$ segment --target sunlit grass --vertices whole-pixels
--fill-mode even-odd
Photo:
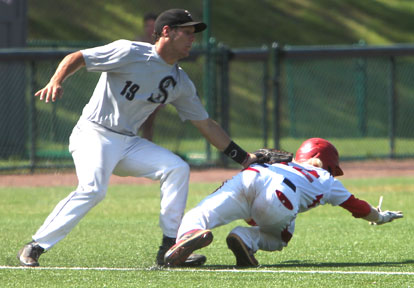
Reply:
[[[33,287],[34,283],[41,283],[43,287],[161,287],[167,284],[176,287],[327,287],[407,287],[414,285],[414,275],[381,275],[374,272],[414,272],[411,241],[414,231],[411,208],[414,203],[414,179],[408,178],[347,179],[342,182],[354,195],[375,205],[380,195],[384,196],[383,209],[403,210],[405,217],[392,223],[380,226],[371,226],[365,221],[354,218],[344,209],[327,205],[299,215],[296,222],[296,231],[288,247],[280,252],[269,252],[259,251],[256,256],[262,267],[244,270],[239,273],[210,270],[219,269],[233,269],[235,261],[225,242],[226,235],[236,225],[245,225],[241,220],[212,230],[215,236],[213,244],[197,252],[207,255],[208,261],[204,267],[189,270],[173,271],[175,269],[153,270],[155,255],[161,240],[161,231],[158,225],[159,201],[159,185],[119,185],[110,187],[106,199],[90,212],[67,237],[39,259],[42,267],[86,267],[133,268],[139,270],[133,271],[60,270],[40,270],[36,269],[20,270],[0,269],[0,277],[3,287]],[[16,252],[32,235],[57,203],[75,187],[33,188],[11,188],[0,188],[0,224],[1,228],[0,266],[18,266]],[[191,183],[187,211],[218,187],[221,183]],[[375,274],[336,274],[335,271],[367,271]],[[322,274],[302,274],[307,271],[334,271]],[[288,269],[291,273],[282,273]]]

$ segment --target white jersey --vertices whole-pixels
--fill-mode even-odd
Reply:
[[[239,219],[245,219],[252,227],[237,226],[230,232],[239,236],[245,244],[254,251],[260,249],[268,251],[282,250],[290,240],[294,232],[295,222],[297,215],[310,209],[328,203],[334,206],[339,205],[351,197],[351,193],[345,189],[343,185],[325,170],[308,165],[301,165],[292,162],[285,164],[253,164],[236,175],[231,179],[224,182],[222,186],[203,200],[194,208],[185,214],[178,232],[178,239],[187,232],[196,229],[212,229]]]
[[[331,176],[329,172],[323,169],[309,165],[290,162],[286,164],[281,164],[281,163],[270,165],[252,165],[249,169],[257,170],[260,174],[257,176],[260,180],[256,179],[254,184],[255,188],[259,190],[272,188],[268,187],[274,178],[275,179],[282,177],[288,180],[284,182],[293,189],[298,196],[298,213],[306,211],[319,205],[323,205],[328,203],[334,206],[340,205],[349,198],[352,194],[344,187],[340,181]]]
[[[160,104],[170,103],[177,109],[180,120],[202,120],[207,119],[208,115],[198,96],[194,85],[187,75],[177,64],[171,65],[167,64],[157,53],[154,45],[142,42],[136,42],[125,40],[119,40],[104,46],[81,50],[88,71],[103,72],[90,100],[84,109],[81,118],[98,124],[118,133],[128,135],[136,135],[140,126],[144,123],[146,119]]]

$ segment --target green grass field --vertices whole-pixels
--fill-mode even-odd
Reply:
[[[323,206],[298,216],[295,234],[288,247],[281,252],[258,252],[256,256],[262,266],[250,269],[236,269],[234,255],[226,248],[225,237],[234,225],[245,225],[240,221],[213,230],[215,239],[211,245],[198,251],[208,257],[206,265],[200,268],[161,269],[154,267],[155,257],[161,238],[161,231],[158,225],[159,196],[158,185],[130,186],[111,186],[105,200],[92,210],[68,236],[40,258],[41,268],[21,269],[15,255],[22,245],[29,241],[31,236],[58,202],[75,187],[37,188],[0,188],[0,239],[2,244],[0,248],[0,287],[414,287],[414,264],[412,239],[414,232],[411,209],[414,203],[414,178],[402,178],[360,179],[344,179],[345,186],[358,197],[376,204],[380,195],[384,196],[383,209],[404,211],[404,218],[383,226],[371,226],[365,221],[351,217],[348,212],[339,207]],[[191,208],[217,187],[220,183],[195,184],[190,185],[190,195],[187,207]]]

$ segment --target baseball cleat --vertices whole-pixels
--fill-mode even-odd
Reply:
[[[178,266],[183,267],[196,267],[201,266],[205,263],[207,259],[206,256],[197,254],[190,254],[186,260],[184,260],[186,261]]]
[[[162,244],[159,248],[156,259],[157,265],[162,266],[164,265],[164,256],[167,251],[175,244],[176,240],[176,238],[166,237],[168,236],[163,236],[162,243]]]
[[[157,265],[161,266],[165,266],[164,257],[166,253],[171,247],[175,245],[176,239],[165,236],[163,236],[162,243],[157,254],[156,261]],[[192,254],[179,266],[186,267],[195,267],[203,265],[206,261],[207,259],[204,255]]]
[[[189,259],[190,255],[197,255],[191,253],[198,249],[208,246],[213,240],[213,235],[210,230],[194,229],[184,234],[175,245],[170,248],[165,254],[164,259],[164,263],[169,266],[189,266],[187,265],[182,265]]]
[[[22,266],[34,267],[39,266],[38,260],[41,254],[45,252],[44,248],[40,247],[38,243],[34,241],[31,242],[27,244],[18,252],[17,257],[20,262]]]
[[[226,240],[228,248],[232,251],[236,258],[236,266],[245,267],[255,267],[259,265],[259,264],[255,257],[254,256],[254,252],[248,247],[246,245],[239,236],[233,233],[231,233],[227,236]]]

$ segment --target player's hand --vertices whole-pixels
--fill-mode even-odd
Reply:
[[[62,98],[63,93],[63,89],[60,83],[50,81],[43,89],[42,89],[36,92],[34,96],[39,96],[40,101],[41,100],[45,99],[46,104],[47,103],[51,100],[52,102],[56,102],[57,97]]]
[[[400,211],[390,211],[386,210],[388,211],[379,211],[379,219],[374,223],[377,225],[381,225],[392,221],[395,219],[403,218],[403,213]]]
[[[242,164],[242,165],[244,168],[248,168],[251,164],[257,161],[257,156],[255,154],[249,153],[248,152],[248,157],[246,159]]]

